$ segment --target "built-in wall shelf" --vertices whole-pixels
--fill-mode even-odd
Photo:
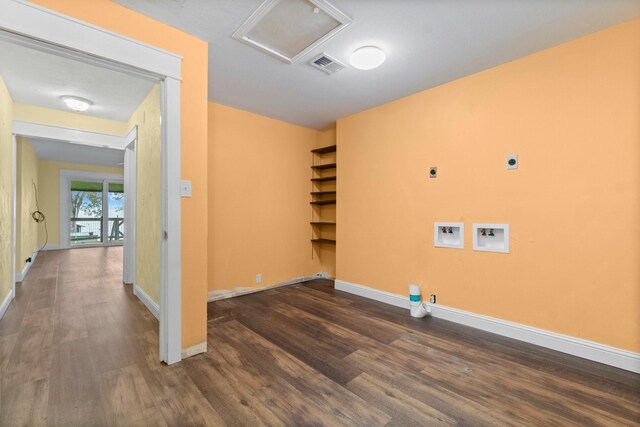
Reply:
[[[337,179],[337,144],[311,150],[312,163],[311,168],[311,188],[310,193],[311,217],[310,221],[311,229],[311,239],[312,245],[315,245],[312,251],[312,256],[331,256],[332,251],[331,248],[322,247],[314,244],[329,245],[336,245],[335,233],[329,233],[336,230],[335,211],[333,207],[325,208],[322,207],[337,204],[337,193],[336,189]]]
[[[322,169],[330,169],[338,167],[336,163],[328,163],[326,164],[314,165],[310,167],[313,169],[319,170]]]
[[[313,153],[318,154],[324,154],[334,152],[338,151],[337,150],[337,145],[334,145],[330,146],[319,148],[310,151]]]
[[[335,244],[336,244],[336,240],[330,239],[319,238],[317,239],[311,239],[311,242],[316,243]]]

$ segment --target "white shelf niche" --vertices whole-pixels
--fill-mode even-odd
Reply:
[[[464,249],[464,223],[452,222],[434,222],[434,247],[440,247]]]
[[[505,253],[509,253],[510,249],[509,224],[473,224],[473,250],[478,251]]]

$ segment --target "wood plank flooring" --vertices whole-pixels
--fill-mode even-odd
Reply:
[[[248,426],[300,426],[563,425],[640,425],[640,376],[437,319],[412,319],[405,310],[377,303],[334,290],[331,281],[320,280],[208,304],[208,352],[169,367],[158,363],[158,323],[121,280],[122,249],[113,247],[42,252],[23,283],[17,285],[17,296],[0,324],[0,426],[145,426]]]

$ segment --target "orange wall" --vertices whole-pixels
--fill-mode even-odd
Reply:
[[[207,230],[207,96],[208,46],[206,42],[107,0],[33,0],[34,3],[174,53],[182,56],[181,115],[181,152],[182,178],[191,180],[193,197],[183,199],[182,204],[182,343],[185,348],[206,341],[207,244],[206,240]]]
[[[594,341],[639,353],[640,347],[640,18],[623,24],[338,121],[339,152],[337,278],[406,296],[408,283],[422,283],[424,294],[436,293],[441,304]],[[511,254],[472,252],[471,224],[475,222],[509,223],[511,227]],[[437,221],[463,221],[467,229],[464,250],[433,247],[433,223]],[[521,166],[515,171],[505,170],[505,155],[517,152]],[[429,166],[438,166],[438,179],[427,179]]]
[[[317,255],[312,258],[310,219],[311,209],[309,204],[311,153],[318,137],[317,131],[213,103],[209,103],[209,235],[208,253],[209,269],[209,290],[232,290],[238,287],[254,287],[267,286],[320,271]],[[257,285],[255,279],[257,273],[262,273],[262,283]]]

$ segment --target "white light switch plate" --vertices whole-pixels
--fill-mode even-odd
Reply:
[[[180,196],[183,197],[191,197],[192,193],[191,186],[191,181],[189,180],[181,180],[180,189]]]

